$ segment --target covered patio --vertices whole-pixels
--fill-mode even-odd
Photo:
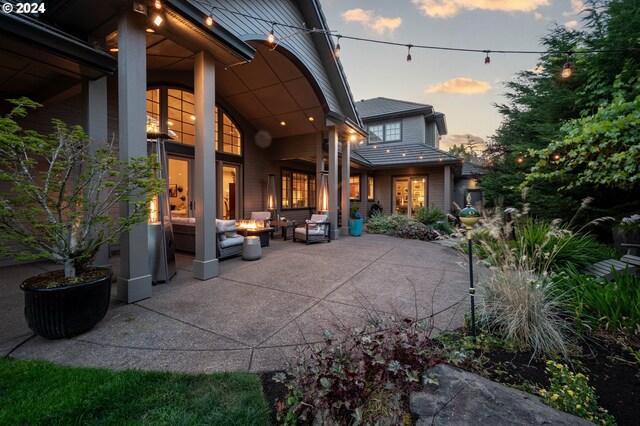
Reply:
[[[170,283],[153,286],[153,298],[126,305],[116,299],[114,284],[112,303],[105,319],[89,332],[69,340],[49,341],[33,335],[25,323],[20,282],[27,277],[57,266],[43,263],[4,267],[0,279],[0,320],[3,324],[0,334],[0,355],[15,358],[45,359],[60,364],[109,368],[181,371],[272,370],[283,368],[288,357],[294,356],[299,346],[320,341],[324,329],[339,333],[344,329],[363,325],[367,319],[396,315],[407,317],[432,318],[435,331],[460,327],[467,307],[468,274],[464,257],[455,251],[438,244],[370,234],[357,238],[345,237],[327,244],[307,245],[290,241],[273,240],[259,261],[244,261],[239,257],[220,262],[220,276],[207,281],[198,280],[192,275],[193,256],[178,255],[178,274]],[[119,264],[117,257],[113,259],[114,272],[118,273]]]

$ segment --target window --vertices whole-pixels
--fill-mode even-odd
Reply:
[[[381,142],[383,141],[384,131],[384,126],[382,125],[376,125],[372,126],[369,126],[368,130],[369,132],[369,141],[370,143],[375,142]]]
[[[374,201],[375,198],[374,193],[374,177],[372,176],[368,176],[368,185],[367,200],[370,201]]]
[[[307,208],[315,207],[316,203],[316,180],[315,175],[301,172],[282,170],[282,209]]]
[[[349,196],[350,200],[355,201],[359,201],[360,199],[360,177],[361,176],[358,175],[354,176],[350,176],[350,191]]]
[[[163,87],[147,90],[146,102],[147,132],[156,132],[167,131],[174,142],[191,145],[195,144],[195,102],[193,93],[183,90]],[[216,151],[241,156],[242,152],[242,134],[239,128],[230,116],[216,105],[214,113],[215,143]],[[166,129],[162,127],[160,121],[163,116],[167,117]],[[219,145],[219,137],[222,133],[222,150]]]
[[[384,142],[400,141],[402,139],[401,122],[391,122],[386,124],[372,125],[368,126],[369,138],[369,144],[375,143]]]

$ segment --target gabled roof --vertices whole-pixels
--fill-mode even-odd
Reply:
[[[486,174],[486,170],[474,164],[467,162],[466,161],[463,165],[462,172],[462,177],[469,177],[478,176]]]
[[[356,161],[374,168],[384,168],[410,165],[419,166],[431,166],[443,164],[461,164],[463,160],[444,151],[421,144],[404,144],[392,145],[379,144],[377,145],[369,145],[358,149],[351,152],[352,159]]]
[[[372,119],[377,119],[395,116],[422,114],[429,115],[435,113],[433,106],[426,104],[422,104],[413,102],[397,100],[383,97],[379,97],[371,99],[358,101],[355,105],[359,114],[364,121],[369,121]]]

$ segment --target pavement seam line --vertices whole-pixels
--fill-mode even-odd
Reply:
[[[390,251],[396,248],[402,242],[398,242],[398,243],[375,259],[374,259],[350,277],[345,280],[335,288],[326,295],[311,305],[291,320],[286,323],[281,327],[273,333],[263,340],[256,345],[258,347],[271,338],[290,324],[295,321],[318,304],[323,301],[327,301],[327,297],[343,286],[348,282],[368,268],[375,262]]]
[[[23,341],[19,343],[6,354],[4,358],[10,358],[11,354],[25,344],[30,340],[36,336],[35,334],[32,334]]]

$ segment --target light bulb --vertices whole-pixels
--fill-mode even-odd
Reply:
[[[163,18],[159,15],[156,15],[156,16],[153,21],[154,24],[159,27],[162,23],[163,22]]]
[[[159,10],[162,8],[162,4],[160,0],[155,0],[154,3],[154,7]]]
[[[570,62],[566,62],[563,67],[562,73],[561,74],[562,78],[568,78],[572,76],[572,71],[571,64]]]
[[[267,38],[267,40],[270,44],[274,44],[275,42],[275,35],[273,29],[272,29]]]
[[[211,26],[213,26],[214,22],[213,18],[210,15],[206,17],[205,21],[206,25]]]

